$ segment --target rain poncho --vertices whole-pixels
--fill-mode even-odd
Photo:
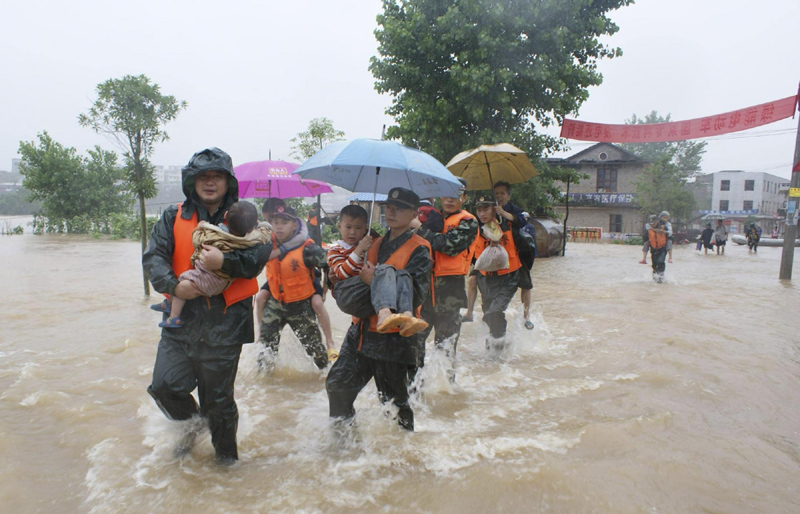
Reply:
[[[233,389],[242,344],[255,341],[251,297],[228,306],[221,294],[209,298],[201,297],[186,302],[181,317],[184,322],[180,329],[162,329],[152,380],[148,392],[168,418],[174,420],[187,420],[199,414],[207,420],[217,457],[223,459],[238,459],[236,436],[238,416]],[[191,219],[196,212],[198,220],[216,225],[222,222],[224,213],[238,198],[238,183],[234,177],[230,156],[218,149],[212,148],[196,153],[182,171],[185,200],[181,207],[181,217]],[[179,281],[172,268],[172,258],[175,247],[174,224],[179,211],[176,205],[166,209],[154,227],[142,259],[144,268],[157,292],[172,295]],[[264,267],[273,247],[270,243],[223,254],[222,271],[232,278],[255,278]],[[195,178],[199,173],[213,170],[225,172],[230,176],[227,191],[217,211],[210,214],[195,193]],[[198,388],[199,407],[191,393]]]

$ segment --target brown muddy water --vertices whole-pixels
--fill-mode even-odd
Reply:
[[[691,247],[677,248],[663,285],[654,284],[636,246],[571,244],[566,258],[539,259],[534,268],[536,330],[523,329],[518,299],[508,311],[513,345],[499,361],[488,361],[482,341],[488,330],[479,322],[465,325],[460,346],[457,385],[449,385],[440,356],[429,357],[423,394],[415,400],[417,433],[407,434],[386,418],[371,384],[358,398],[357,432],[345,445],[329,432],[324,381],[292,335],[285,337],[276,374],[263,377],[255,367],[256,345],[245,345],[236,386],[240,415],[240,463],[232,468],[217,468],[207,433],[187,458],[177,462],[170,454],[179,430],[162,416],[146,393],[159,338],[158,315],[147,307],[160,298],[141,296],[140,244],[76,237],[23,235],[0,238],[3,301],[0,340],[0,511],[6,513],[296,512],[393,513],[530,513],[800,513],[800,258],[795,260],[794,282],[779,282],[780,248],[762,248],[756,256],[733,244],[724,257],[702,255]],[[350,322],[328,299],[338,345]]]

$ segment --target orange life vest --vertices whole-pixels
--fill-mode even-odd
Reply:
[[[315,294],[313,283],[313,271],[306,266],[303,259],[303,250],[309,245],[314,244],[314,240],[308,239],[304,244],[295,249],[288,252],[283,258],[269,260],[266,266],[266,273],[269,289],[272,296],[277,300],[284,303],[292,303],[307,299]],[[277,247],[276,239],[273,234],[273,246]]]
[[[470,244],[468,248],[454,256],[447,255],[438,251],[434,253],[434,260],[433,275],[439,277],[445,276],[464,275],[468,273],[474,250],[474,245]],[[461,221],[466,220],[475,219],[475,216],[463,210],[448,217],[444,221],[444,234],[458,226]]]
[[[420,245],[427,248],[430,255],[431,247],[427,240],[415,234],[413,234],[410,238],[397,249],[383,264],[393,266],[396,270],[405,269],[412,254]],[[366,260],[377,266],[377,256],[384,236],[373,241],[372,245],[368,251]],[[377,323],[378,317],[376,313],[369,317],[368,331],[377,332]],[[353,323],[357,324],[364,320],[359,318],[353,317]],[[419,316],[421,306],[416,309],[416,316]],[[389,333],[397,333],[400,329],[392,329]],[[359,343],[359,350],[361,345]]]
[[[662,248],[666,246],[667,240],[667,234],[664,232],[656,232],[651,228],[648,232],[649,243],[651,248],[658,249]]]
[[[187,270],[192,269],[191,258],[195,250],[192,240],[192,233],[198,224],[196,211],[189,220],[182,218],[182,207],[179,203],[177,216],[174,223],[173,229],[175,245],[172,257],[172,264],[173,272],[178,276]],[[257,279],[238,278],[234,280],[228,288],[222,293],[227,307],[255,295],[258,291],[258,284]]]
[[[521,266],[517,249],[513,239],[511,229],[503,231],[503,236],[500,241],[501,245],[505,248],[509,258],[509,267],[506,269],[496,271],[496,275],[503,275],[511,273],[519,269]],[[475,252],[476,259],[486,248],[490,246],[491,241],[480,234],[476,237]],[[484,276],[488,272],[480,271]]]

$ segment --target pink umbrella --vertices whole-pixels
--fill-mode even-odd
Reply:
[[[330,186],[324,182],[313,180],[306,180],[297,175],[292,175],[292,171],[299,167],[298,164],[282,161],[267,160],[245,163],[234,167],[234,172],[239,184],[239,198],[282,198],[312,197],[332,192]]]

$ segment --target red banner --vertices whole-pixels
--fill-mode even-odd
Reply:
[[[793,96],[779,100],[717,115],[683,121],[653,124],[606,124],[585,122],[564,118],[560,136],[564,138],[588,141],[616,143],[632,143],[665,142],[710,137],[749,129],[794,116],[798,96]]]

